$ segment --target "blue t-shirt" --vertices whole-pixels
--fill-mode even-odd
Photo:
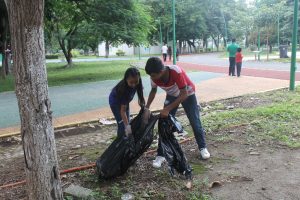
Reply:
[[[117,95],[116,88],[113,88],[109,96],[109,104],[112,105],[126,105],[130,103],[134,97],[135,93],[136,93],[136,89],[132,88],[130,88],[124,92],[124,95],[120,98],[122,99],[118,99]]]

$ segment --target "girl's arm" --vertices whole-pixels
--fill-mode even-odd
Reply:
[[[121,117],[123,121],[124,125],[124,127],[128,126],[129,124],[128,118],[126,113],[127,105],[121,105],[121,110],[120,111]]]

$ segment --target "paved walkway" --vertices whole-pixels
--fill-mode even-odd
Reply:
[[[109,81],[105,81],[95,82],[83,84],[79,84],[69,85],[57,87],[51,87],[49,90],[50,98],[51,98],[54,120],[57,124],[61,124],[60,119],[64,116],[71,119],[74,114],[88,111],[92,111],[99,108],[104,108],[109,106],[108,101],[108,96],[111,90],[116,84],[118,80],[113,80]],[[3,128],[7,128],[19,124],[19,114],[17,102],[16,97],[14,92],[5,92],[0,94],[0,134],[2,133]],[[189,73],[190,78],[196,83],[201,83],[202,81],[211,79],[219,77],[224,75],[218,73],[204,72],[195,72],[193,73]],[[150,80],[148,76],[142,78],[143,79],[145,94],[146,96],[150,91]],[[163,92],[159,89],[159,93]]]
[[[279,70],[266,69],[248,68],[247,66],[243,66],[242,69],[242,73],[241,71],[242,76],[262,77],[267,78],[280,79],[285,80],[289,80],[290,78],[290,73],[289,71]],[[214,66],[199,64],[190,63],[182,62],[178,62],[177,64],[182,67],[189,70],[193,70],[210,72],[228,74],[228,67],[222,66]],[[295,75],[296,81],[300,81],[300,71],[297,71]]]
[[[223,53],[208,53],[204,54],[190,55],[184,56],[180,56],[180,62],[190,63],[203,65],[207,66],[222,67],[228,67],[229,63],[228,58],[222,58]],[[256,61],[248,59],[243,61],[243,68],[258,69],[262,70],[265,69],[272,70],[289,71],[290,69],[290,63],[286,63],[274,61],[268,61],[268,62],[264,60],[262,61]],[[300,63],[296,63],[299,65]]]
[[[276,89],[286,87],[288,87],[289,83],[287,80],[274,79],[243,76],[239,78],[235,77],[230,77],[225,75],[220,77],[207,80],[201,82],[196,84],[196,92],[198,99],[202,102],[206,102],[221,99],[247,94],[254,93]],[[112,114],[109,107],[103,107],[97,109],[61,117],[54,118],[54,126],[59,127],[65,125],[75,124],[85,122],[98,120],[100,118],[108,118],[112,116]],[[155,99],[151,108],[152,110],[161,109],[163,105],[165,94],[162,92],[160,92]],[[11,127],[5,128],[0,129],[0,136],[3,136],[9,134],[19,133],[19,126],[15,126]],[[137,113],[139,109],[137,102],[133,101],[131,104],[131,113]]]
[[[277,65],[269,69],[260,69],[260,63],[254,67],[250,68],[245,64],[242,70],[242,77],[228,77],[228,61],[220,58],[218,54],[201,54],[203,55],[181,56],[178,65],[186,69],[200,72],[189,73],[189,75],[196,84],[198,98],[203,102],[258,92],[286,87],[288,87],[289,72],[285,70],[286,66],[282,65]],[[108,106],[108,94],[117,81],[114,81],[105,81],[59,87],[51,87],[49,91],[52,103],[52,108],[54,117],[53,122],[55,127],[58,127],[96,120],[100,118],[112,117],[112,114]],[[18,108],[14,92],[0,93],[0,136],[15,134],[19,133],[19,119]],[[160,90],[158,96],[154,102],[153,109],[161,109],[164,101],[164,93]],[[143,80],[145,88],[145,96],[147,96],[150,90],[149,78],[145,77]],[[133,102],[131,107],[133,112],[138,112],[137,102]],[[298,71],[296,75],[296,80],[300,81],[300,75]],[[205,64],[210,63],[211,65]],[[189,62],[184,62],[186,60]]]

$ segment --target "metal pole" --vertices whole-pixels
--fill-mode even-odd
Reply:
[[[296,59],[297,45],[297,41],[298,23],[298,1],[300,0],[294,0],[294,17],[293,28],[292,45],[292,53],[291,62],[290,79],[290,91],[294,91],[295,89],[295,79],[296,63]]]
[[[175,0],[172,0],[172,11],[173,27],[173,64],[176,65],[176,49],[177,51],[176,46],[176,26],[175,11]]]
[[[277,37],[278,49],[279,51],[280,41],[280,32],[279,19],[279,15],[278,13],[278,17],[277,21],[278,19],[277,23],[278,27],[277,26],[278,32],[277,35],[278,33]]]

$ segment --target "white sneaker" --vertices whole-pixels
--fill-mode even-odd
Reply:
[[[156,168],[160,168],[162,164],[165,160],[165,158],[161,156],[157,156],[155,160],[153,160],[153,167]]]
[[[200,154],[203,160],[204,158],[205,160],[209,158],[210,158],[210,154],[207,149],[208,148],[203,148],[200,150]]]

